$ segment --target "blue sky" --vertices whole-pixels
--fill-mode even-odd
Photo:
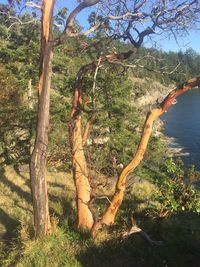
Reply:
[[[153,37],[153,41],[156,41],[156,47],[166,51],[177,51],[181,50],[184,51],[188,48],[192,48],[199,53],[200,53],[200,29],[195,29],[197,30],[192,30],[189,35],[185,35],[184,37],[180,38],[178,38],[178,42],[176,42],[174,38],[170,38],[162,36],[151,36]],[[58,11],[60,7],[65,6],[71,11],[72,10],[76,7],[78,1],[74,0],[57,0],[55,7]],[[92,9],[90,8],[80,13],[77,18],[80,23],[86,27],[88,26],[87,21],[87,17],[89,13],[90,13]],[[149,48],[153,44],[146,39],[147,43],[146,44]],[[8,1],[6,0],[0,0],[0,3],[5,3]]]
[[[185,35],[184,37],[180,38],[177,39],[177,41],[172,37],[170,38],[162,36],[163,37],[157,36],[153,36],[154,41],[156,41],[156,47],[166,51],[177,51],[181,50],[184,51],[188,48],[193,48],[196,52],[200,53],[200,29],[196,29],[196,30],[191,31],[189,35]],[[67,6],[69,10],[71,10],[76,7],[78,1],[74,0],[57,0],[56,7],[60,7],[64,5],[66,5]],[[91,10],[91,8],[83,12],[78,16],[78,20],[84,25],[87,25],[87,16],[88,14]],[[152,43],[147,40],[147,47],[152,46]]]

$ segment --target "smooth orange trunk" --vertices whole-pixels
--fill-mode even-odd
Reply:
[[[172,104],[174,100],[178,96],[182,94],[192,88],[200,84],[200,77],[195,78],[185,82],[170,92],[160,105],[160,106],[154,109],[148,113],[144,124],[143,131],[140,142],[135,155],[132,160],[123,170],[117,181],[115,192],[113,198],[111,202],[105,211],[102,217],[94,226],[92,230],[93,237],[95,235],[97,230],[102,227],[103,224],[107,225],[111,225],[114,223],[116,216],[118,210],[121,205],[123,200],[126,187],[126,179],[131,172],[133,172],[143,159],[148,143],[150,136],[152,132],[152,128],[154,121],[164,113]]]
[[[89,181],[86,159],[84,153],[83,146],[82,123],[82,112],[81,108],[82,100],[82,80],[79,76],[77,87],[75,88],[74,95],[70,124],[69,126],[72,156],[73,167],[74,177],[74,181],[76,189],[77,205],[78,228],[91,229],[94,223],[93,216],[91,211],[89,207],[91,194],[91,189]]]

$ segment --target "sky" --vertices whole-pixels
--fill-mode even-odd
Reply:
[[[176,40],[172,37],[170,38],[162,36],[163,37],[157,36],[153,36],[154,40],[155,41],[156,41],[156,47],[165,51],[177,51],[181,50],[184,51],[188,49],[188,48],[192,48],[197,52],[200,54],[200,27],[199,29],[193,30],[187,35],[183,37]],[[56,8],[58,8],[64,5],[68,7],[69,10],[73,10],[76,6],[78,1],[74,0],[57,0],[56,3]],[[78,20],[79,20],[81,24],[86,25],[88,24],[86,23],[88,14],[89,13],[91,12],[91,8],[81,13],[81,17],[79,14]],[[152,44],[153,43],[147,40],[145,41],[147,41],[146,46],[151,48]],[[153,44],[155,47],[155,43]]]
[[[191,30],[189,34],[175,40],[172,36],[171,38],[162,36],[156,36],[154,35],[152,39],[156,42],[156,48],[161,49],[165,51],[177,51],[181,50],[184,51],[189,48],[193,48],[194,50],[200,54],[200,29],[195,29],[197,30]],[[71,12],[77,5],[77,1],[75,0],[57,0],[55,6],[55,11],[58,11],[61,7],[66,6]],[[77,18],[81,25],[84,25],[87,29],[88,25],[87,20],[88,15],[92,10],[93,9],[89,8],[88,9],[81,12]],[[146,38],[145,46],[149,47],[154,46],[155,46],[155,43],[151,44],[153,43],[147,39]],[[0,0],[0,3],[7,3],[7,0]]]

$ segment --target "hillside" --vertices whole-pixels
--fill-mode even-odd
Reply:
[[[199,233],[199,217],[193,213],[183,214],[176,214],[162,221],[158,221],[143,217],[143,211],[146,207],[147,200],[152,192],[152,185],[144,181],[137,182],[137,178],[132,186],[131,197],[123,207],[120,213],[117,224],[114,228],[114,234],[110,233],[99,236],[98,240],[94,241],[87,237],[87,233],[76,232],[75,227],[75,192],[72,177],[69,173],[48,172],[48,182],[50,202],[51,218],[54,229],[54,234],[35,244],[32,239],[32,208],[28,174],[25,166],[18,174],[12,167],[7,167],[1,170],[1,182],[0,186],[1,196],[1,208],[0,219],[1,252],[2,266],[67,266],[89,266],[94,267],[106,266],[110,267],[115,266],[119,267],[124,266],[150,266],[154,267],[156,265],[178,267],[189,266],[194,267],[198,266],[200,238]],[[162,240],[165,245],[158,247],[150,247],[140,235],[136,234],[131,236],[126,240],[122,239],[122,234],[128,230],[130,223],[130,219],[127,215],[131,216],[133,208],[138,213],[137,217],[137,222],[150,236],[154,240]],[[135,198],[139,204],[139,206],[132,205]],[[9,252],[6,257],[3,251]],[[8,244],[12,244],[9,249]]]
[[[194,185],[200,178],[200,174],[194,166],[185,167],[181,159],[174,159],[168,152],[168,143],[161,133],[159,117],[170,107],[177,96],[200,84],[200,77],[187,80],[200,75],[200,55],[190,48],[183,52],[167,52],[152,48],[147,48],[141,43],[149,29],[141,33],[135,29],[137,37],[135,41],[130,38],[129,25],[124,36],[120,37],[124,27],[115,34],[107,37],[114,29],[107,19],[99,16],[98,20],[103,24],[88,36],[82,33],[83,29],[75,18],[76,12],[93,5],[96,1],[80,1],[74,15],[68,16],[68,8],[60,8],[57,13],[45,6],[53,7],[54,1],[42,1],[44,6],[38,8],[38,1],[26,4],[35,5],[33,11],[21,9],[23,1],[9,1],[9,5],[0,4],[0,176],[0,256],[1,266],[34,267],[103,267],[197,267],[199,263],[200,249],[199,217],[200,211],[200,190]],[[88,21],[92,28],[97,19],[92,12]],[[62,22],[66,22],[66,32],[61,34]],[[162,104],[162,99],[174,88],[176,88]],[[40,20],[36,19],[39,13],[43,14]],[[165,3],[159,0],[159,6]]]

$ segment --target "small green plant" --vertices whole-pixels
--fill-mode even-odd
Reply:
[[[162,179],[157,180],[157,190],[153,193],[151,201],[150,210],[157,214],[160,217],[165,217],[170,214],[183,211],[191,212],[200,213],[200,193],[192,184],[184,182],[184,171],[181,164],[177,163],[171,159],[166,161],[162,169],[167,175],[163,175]]]
[[[164,162],[166,163],[162,166],[162,171],[171,177],[175,178],[176,177],[183,177],[184,173],[183,166],[184,166],[182,161],[180,160],[175,161],[172,159],[168,159]]]

